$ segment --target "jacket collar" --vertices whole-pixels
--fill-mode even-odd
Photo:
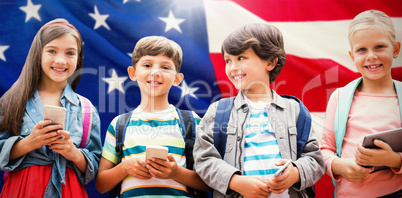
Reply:
[[[74,91],[71,87],[69,83],[68,82],[62,94],[61,99],[62,100],[64,99],[71,103],[75,105],[78,105],[79,104],[79,100]]]

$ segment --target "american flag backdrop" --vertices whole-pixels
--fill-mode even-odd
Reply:
[[[220,52],[222,42],[235,28],[248,23],[260,22],[273,24],[281,30],[284,36],[287,61],[280,75],[271,87],[279,93],[297,96],[302,100],[313,114],[314,126],[319,137],[327,101],[335,88],[342,86],[360,76],[348,55],[349,45],[347,39],[348,25],[355,15],[370,8],[383,11],[392,17],[397,33],[397,40],[402,41],[402,1],[398,0],[216,0],[61,0],[0,0],[0,94],[3,95],[17,79],[23,66],[32,41],[39,28],[47,22],[56,18],[65,18],[77,28],[83,38],[84,46],[84,70],[77,92],[89,98],[97,108],[101,118],[102,144],[106,130],[111,120],[117,115],[131,110],[139,104],[140,100],[138,85],[130,80],[126,71],[131,62],[131,54],[135,44],[142,37],[152,35],[160,35],[176,41],[184,51],[182,71],[185,77],[180,85],[171,89],[169,97],[171,104],[183,109],[190,109],[202,116],[211,103],[221,98],[236,95],[237,91],[227,78],[224,71],[225,63]],[[326,176],[316,184],[317,197],[332,197],[333,185]],[[393,78],[402,81],[402,57],[394,60],[392,71]],[[92,181],[86,188],[90,197],[108,196],[98,194]],[[0,179],[1,187],[4,182]]]

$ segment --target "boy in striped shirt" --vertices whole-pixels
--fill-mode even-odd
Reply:
[[[177,43],[164,37],[155,36],[140,38],[135,47],[132,56],[132,66],[128,66],[128,73],[131,79],[137,82],[140,89],[141,101],[139,105],[133,112],[127,126],[123,146],[122,162],[117,165],[118,154],[115,150],[116,144],[116,128],[118,117],[113,120],[108,127],[96,182],[96,188],[102,193],[109,191],[122,181],[120,197],[193,197],[187,190],[187,186],[197,190],[207,191],[209,189],[195,172],[186,168],[185,142],[183,138],[178,114],[175,107],[168,102],[168,94],[171,87],[179,85],[184,76],[180,71],[182,60],[182,50]],[[145,160],[145,149],[147,145],[160,146],[165,146],[169,148],[169,152],[167,161],[159,159]],[[196,125],[200,120],[199,116],[192,112]]]
[[[233,102],[228,123],[215,123],[216,116],[221,116],[218,102],[211,104],[199,125],[197,129],[197,136],[194,149],[195,169],[202,179],[214,190],[213,198],[226,197],[311,197],[310,190],[306,190],[322,177],[324,173],[324,164],[317,140],[312,128],[299,127],[297,123],[301,115],[309,115],[308,111],[297,98],[291,99],[277,94],[270,86],[279,74],[286,60],[282,35],[278,29],[272,25],[262,24],[248,24],[237,29],[226,38],[222,46],[222,53],[226,63],[225,71],[227,76],[239,92]],[[222,146],[216,145],[218,139],[213,130],[217,127],[226,127],[227,127],[227,136],[223,151],[217,150]],[[289,160],[293,160],[279,177],[273,177],[276,171]],[[299,142],[298,135],[299,129],[303,129],[301,134],[307,134],[303,146],[299,149]],[[304,124],[311,127],[311,119]]]

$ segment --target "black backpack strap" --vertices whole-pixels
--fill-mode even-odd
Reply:
[[[193,151],[195,139],[196,136],[195,133],[196,132],[195,127],[196,126],[192,112],[193,111],[185,110],[177,110],[183,132],[183,136],[185,141],[185,149],[186,161],[187,169],[192,170],[193,170],[194,159],[193,156]],[[196,198],[202,198],[210,196],[207,192],[197,191],[189,187],[187,187],[188,190],[190,194],[191,194]]]
[[[116,146],[115,148],[117,153],[119,153],[119,158],[117,163],[119,163],[121,162],[123,146],[124,142],[126,129],[130,119],[132,112],[129,112],[119,116],[118,120],[116,124]]]
[[[195,124],[193,115],[191,111],[185,110],[177,110],[182,128],[184,141],[185,141],[185,147],[186,163],[187,169],[192,170],[193,170],[193,165],[194,161],[193,156],[193,151],[195,136]]]
[[[123,147],[125,136],[126,129],[127,127],[132,114],[131,110],[130,112],[124,114],[119,116],[116,125],[115,131],[116,145],[115,149],[118,154],[118,158],[117,163],[116,165],[120,163],[122,159],[123,153]],[[115,186],[109,193],[109,198],[113,198],[120,197],[121,186],[122,182],[121,182]]]

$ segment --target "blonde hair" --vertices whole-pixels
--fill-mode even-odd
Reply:
[[[359,30],[371,28],[375,28],[380,30],[383,31],[388,34],[392,44],[396,44],[396,34],[395,29],[393,23],[391,19],[388,15],[381,11],[375,10],[368,10],[358,14],[352,21],[350,25],[349,24],[348,38],[350,45],[353,36],[355,32]]]
[[[156,56],[160,54],[168,57],[172,59],[175,65],[177,72],[180,72],[181,67],[182,63],[182,59],[183,53],[181,47],[175,42],[162,36],[148,36],[139,40],[135,46],[133,51],[132,58],[132,67],[136,68],[135,67],[140,58],[147,55],[152,56]]]

